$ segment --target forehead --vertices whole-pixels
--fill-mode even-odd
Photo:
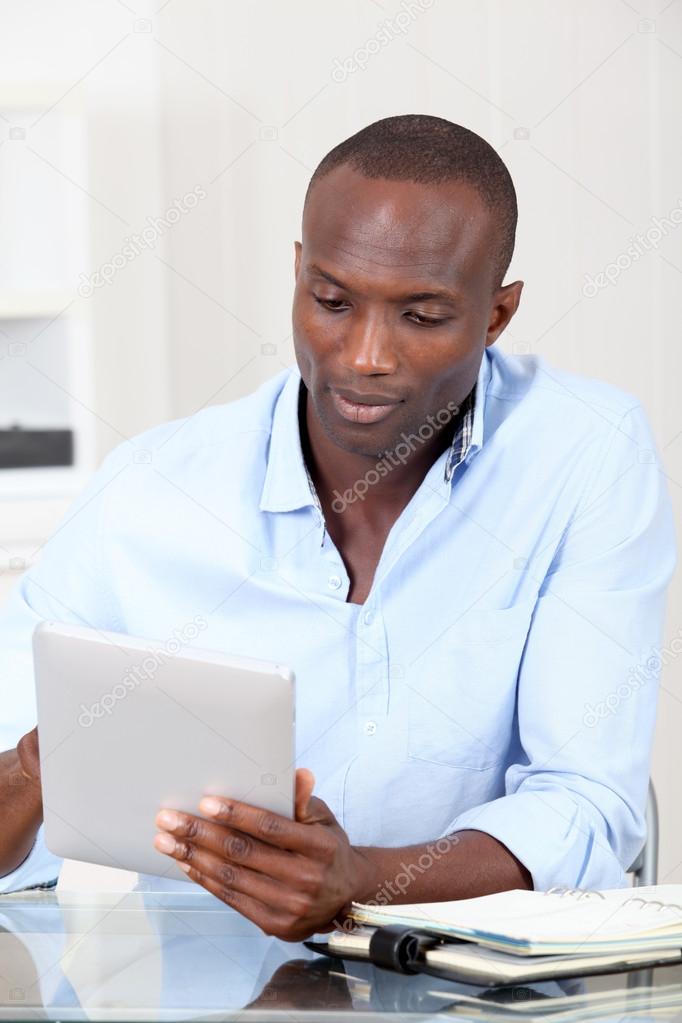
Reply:
[[[489,276],[494,230],[492,215],[474,187],[465,182],[449,182],[439,185],[368,178],[346,166],[336,168],[315,184],[310,193],[303,218],[303,246],[306,263],[327,262],[348,275],[405,282],[418,280],[471,287]]]

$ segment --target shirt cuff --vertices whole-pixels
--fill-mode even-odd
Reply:
[[[604,889],[624,887],[627,883],[626,875],[602,831],[595,826],[595,821],[581,804],[567,793],[555,789],[512,794],[467,810],[453,821],[445,834],[466,830],[476,830],[489,834],[503,844],[531,874],[535,891],[543,891],[558,886]]]
[[[4,894],[39,887],[54,887],[58,879],[63,859],[54,855],[46,848],[43,835],[44,825],[40,824],[33,847],[22,863],[11,872],[0,878],[0,894]]]

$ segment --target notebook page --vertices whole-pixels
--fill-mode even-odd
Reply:
[[[496,935],[517,943],[539,943],[628,941],[643,936],[661,933],[682,934],[682,899],[679,905],[652,896],[678,897],[682,892],[682,886],[658,886],[652,889],[620,889],[602,893],[582,893],[578,899],[567,894],[515,891],[470,900],[385,907],[357,907],[361,919],[380,922],[389,920],[432,926],[464,936]]]

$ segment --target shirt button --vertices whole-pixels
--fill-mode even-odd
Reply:
[[[372,721],[367,721],[364,726],[364,730],[366,735],[370,736],[375,734],[377,730],[377,726],[376,722]]]
[[[374,620],[374,613],[370,610],[366,610],[363,617],[364,624],[371,625]]]
[[[328,584],[330,588],[335,590],[340,588],[342,581],[340,576],[336,575],[331,575],[328,579]]]

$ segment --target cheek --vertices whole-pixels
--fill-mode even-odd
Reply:
[[[337,342],[336,334],[333,330],[329,318],[318,305],[304,298],[294,303],[292,319],[294,343],[297,352],[301,354],[322,355],[334,348]]]
[[[419,382],[418,390],[422,397],[424,407],[431,409],[445,407],[448,399],[461,400],[468,394],[476,380],[484,349],[484,343],[465,334],[457,332],[444,337],[427,336],[419,345],[412,344],[402,347],[401,368],[407,376]]]
[[[479,345],[471,340],[465,331],[456,330],[442,331],[424,329],[416,338],[412,331],[400,346],[401,361],[403,365],[416,375],[433,379],[459,372],[465,371],[469,363],[473,364],[479,357]]]
[[[304,383],[307,389],[312,391],[316,390],[316,380],[320,365],[324,362],[325,356],[330,347],[326,339],[325,333],[315,309],[311,309],[310,303],[303,299],[293,304],[292,323],[293,342],[296,361]]]

